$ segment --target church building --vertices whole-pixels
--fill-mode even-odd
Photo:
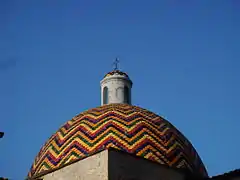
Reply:
[[[65,123],[62,127],[47,140],[35,158],[27,177],[28,180],[187,180],[210,179],[219,180],[223,179],[240,180],[240,171],[238,170],[220,176],[210,177],[209,176],[203,162],[195,149],[188,139],[172,124],[168,121],[160,116],[148,110],[141,107],[135,106],[131,99],[133,83],[127,73],[121,71],[117,68],[106,74],[100,82],[101,90],[101,106],[90,109],[81,113]]]

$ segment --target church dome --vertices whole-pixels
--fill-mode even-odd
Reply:
[[[196,151],[191,144],[171,123],[159,116],[145,109],[127,104],[112,103],[88,110],[81,113],[65,123],[56,133],[52,135],[42,148],[36,157],[29,173],[27,177],[37,177],[63,167],[101,151],[112,148],[122,151],[171,167],[190,170],[191,172],[199,174],[202,176],[207,176],[206,170],[201,160]]]
[[[120,75],[125,77],[128,78],[130,77],[127,75],[128,74],[119,70],[114,70],[110,72],[105,75],[104,78],[109,77],[116,75]]]

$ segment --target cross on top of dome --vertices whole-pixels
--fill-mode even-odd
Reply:
[[[119,58],[116,58],[112,65],[113,65],[113,70],[112,71],[107,73],[108,74],[105,74],[104,78],[109,77],[113,75],[121,75],[127,77],[125,78],[129,78],[129,77],[126,73],[119,70],[119,66],[120,62]]]
[[[114,71],[118,70],[119,68],[118,69],[119,65],[119,62],[120,64],[119,58],[116,58],[113,64],[114,66]]]

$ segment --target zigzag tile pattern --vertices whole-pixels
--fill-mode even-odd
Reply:
[[[173,167],[182,168],[186,168],[194,172],[199,173],[204,176],[208,176],[206,170],[199,156],[189,141],[171,124],[159,116],[151,112],[136,106],[132,106],[125,104],[110,104],[88,110],[76,116],[66,123],[53,135],[49,139],[41,149],[34,161],[30,171],[27,177],[32,177],[45,172],[51,170],[61,167],[78,159],[82,159],[102,150],[113,148],[163,164]]]

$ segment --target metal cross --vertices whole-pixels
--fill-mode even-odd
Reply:
[[[114,64],[113,62],[114,68],[114,70],[118,70],[119,66],[118,68],[119,62],[120,62],[118,58],[116,58]]]
[[[0,138],[2,138],[4,136],[4,132],[0,132]]]

